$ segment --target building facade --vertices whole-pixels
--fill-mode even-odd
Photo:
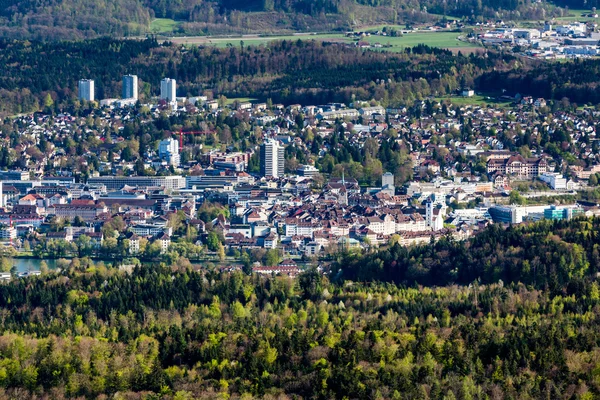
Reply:
[[[166,189],[181,189],[186,187],[186,182],[185,177],[179,176],[136,176],[132,177],[118,176],[106,176],[102,177],[92,177],[88,179],[88,184],[93,185],[104,185],[107,190],[120,189],[125,186],[140,187],[162,187]]]
[[[175,167],[179,167],[180,163],[179,145],[178,141],[172,138],[168,138],[161,141],[159,145],[159,155],[160,159],[166,161],[170,165]]]
[[[160,99],[165,100],[170,103],[176,102],[176,80],[174,79],[166,78],[161,81]]]
[[[123,99],[138,99],[138,77],[135,75],[127,75],[123,77],[123,91],[122,95]]]
[[[487,170],[488,174],[493,174],[497,172],[506,175],[511,175],[526,178],[532,178],[547,173],[548,165],[546,159],[542,157],[538,158],[525,158],[517,154],[504,159],[489,159],[487,163]]]
[[[86,101],[94,101],[95,97],[95,85],[94,80],[87,79],[83,79],[78,81],[78,99]]]
[[[274,140],[269,140],[261,145],[260,158],[260,170],[262,176],[269,177],[281,177],[284,173],[284,147]]]

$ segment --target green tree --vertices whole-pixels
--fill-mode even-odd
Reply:
[[[208,235],[206,240],[206,244],[209,250],[214,251],[218,251],[219,247],[221,243],[220,239],[218,235],[215,231],[211,231]]]

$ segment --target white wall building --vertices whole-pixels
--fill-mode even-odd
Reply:
[[[558,173],[544,173],[539,176],[539,179],[548,184],[552,189],[557,190],[567,190],[567,180],[562,174]]]
[[[446,208],[445,204],[441,201],[434,194],[426,201],[426,224],[431,230],[436,231],[443,229],[444,217],[445,212]]]
[[[94,80],[87,79],[83,79],[78,81],[78,99],[86,101],[94,101],[95,97],[94,92],[95,94],[95,85]]]
[[[123,99],[138,99],[138,77],[135,75],[127,75],[123,77],[123,90],[122,95]]]
[[[284,147],[274,140],[268,140],[261,146],[260,157],[260,163],[261,175],[267,177],[281,177],[284,173]]]
[[[174,79],[166,78],[161,81],[160,99],[166,100],[170,103],[176,102],[176,80]]]
[[[160,159],[168,162],[171,166],[177,167],[180,165],[179,142],[173,138],[169,138],[161,141],[159,145],[159,155]]]

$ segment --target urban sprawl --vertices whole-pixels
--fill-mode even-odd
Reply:
[[[600,159],[595,123],[599,112],[592,108],[577,108],[556,102],[505,94],[511,104],[502,108],[491,105],[454,105],[435,99],[425,99],[407,107],[384,108],[375,101],[320,105],[283,105],[242,100],[230,102],[212,95],[189,98],[176,97],[176,80],[163,79],[158,101],[139,104],[137,76],[123,76],[123,98],[95,101],[94,80],[80,80],[78,95],[86,107],[74,114],[49,115],[41,112],[4,121],[5,136],[1,154],[0,236],[7,251],[41,257],[93,256],[125,260],[187,257],[192,260],[218,260],[223,268],[240,268],[240,259],[259,273],[296,275],[306,262],[324,263],[339,251],[359,251],[394,242],[410,246],[449,236],[459,241],[476,234],[490,223],[516,224],[541,219],[569,219],[579,214],[596,215],[600,209],[590,196],[598,182]],[[135,126],[153,125],[163,138],[143,145],[131,133]],[[352,161],[354,151],[368,160],[363,164]],[[474,92],[466,88],[459,94],[469,98]],[[236,136],[247,137],[240,146],[232,138]]]

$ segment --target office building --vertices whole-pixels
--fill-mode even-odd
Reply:
[[[94,81],[89,79],[83,79],[79,80],[78,87],[78,99],[86,101],[94,101],[95,97],[94,95],[95,91]]]
[[[261,145],[260,160],[260,165],[261,175],[267,177],[281,177],[284,173],[284,147],[280,145],[277,141],[271,139],[266,141],[265,143]]]
[[[161,81],[160,99],[167,100],[167,102],[172,103],[176,102],[176,80],[174,79],[166,78]]]
[[[123,99],[138,99],[138,77],[135,75],[127,75],[123,77],[123,93],[122,95]]]
[[[562,174],[558,173],[546,172],[548,173],[541,174],[539,177],[540,180],[548,184],[552,189],[557,190],[567,190],[567,180]]]
[[[104,176],[102,177],[90,177],[88,180],[88,185],[104,185],[107,190],[120,189],[125,186],[136,187],[161,187],[165,189],[181,189],[186,187],[186,181],[185,177],[179,176],[135,176],[131,177],[119,176]]]
[[[580,215],[584,215],[584,210],[579,206],[570,206],[558,207],[553,205],[548,208],[544,210],[544,218],[554,220],[562,220],[564,219],[569,220],[576,216]]]
[[[178,168],[180,164],[179,144],[178,141],[172,138],[168,138],[161,141],[159,145],[159,156],[161,160],[167,161],[168,164]]]

